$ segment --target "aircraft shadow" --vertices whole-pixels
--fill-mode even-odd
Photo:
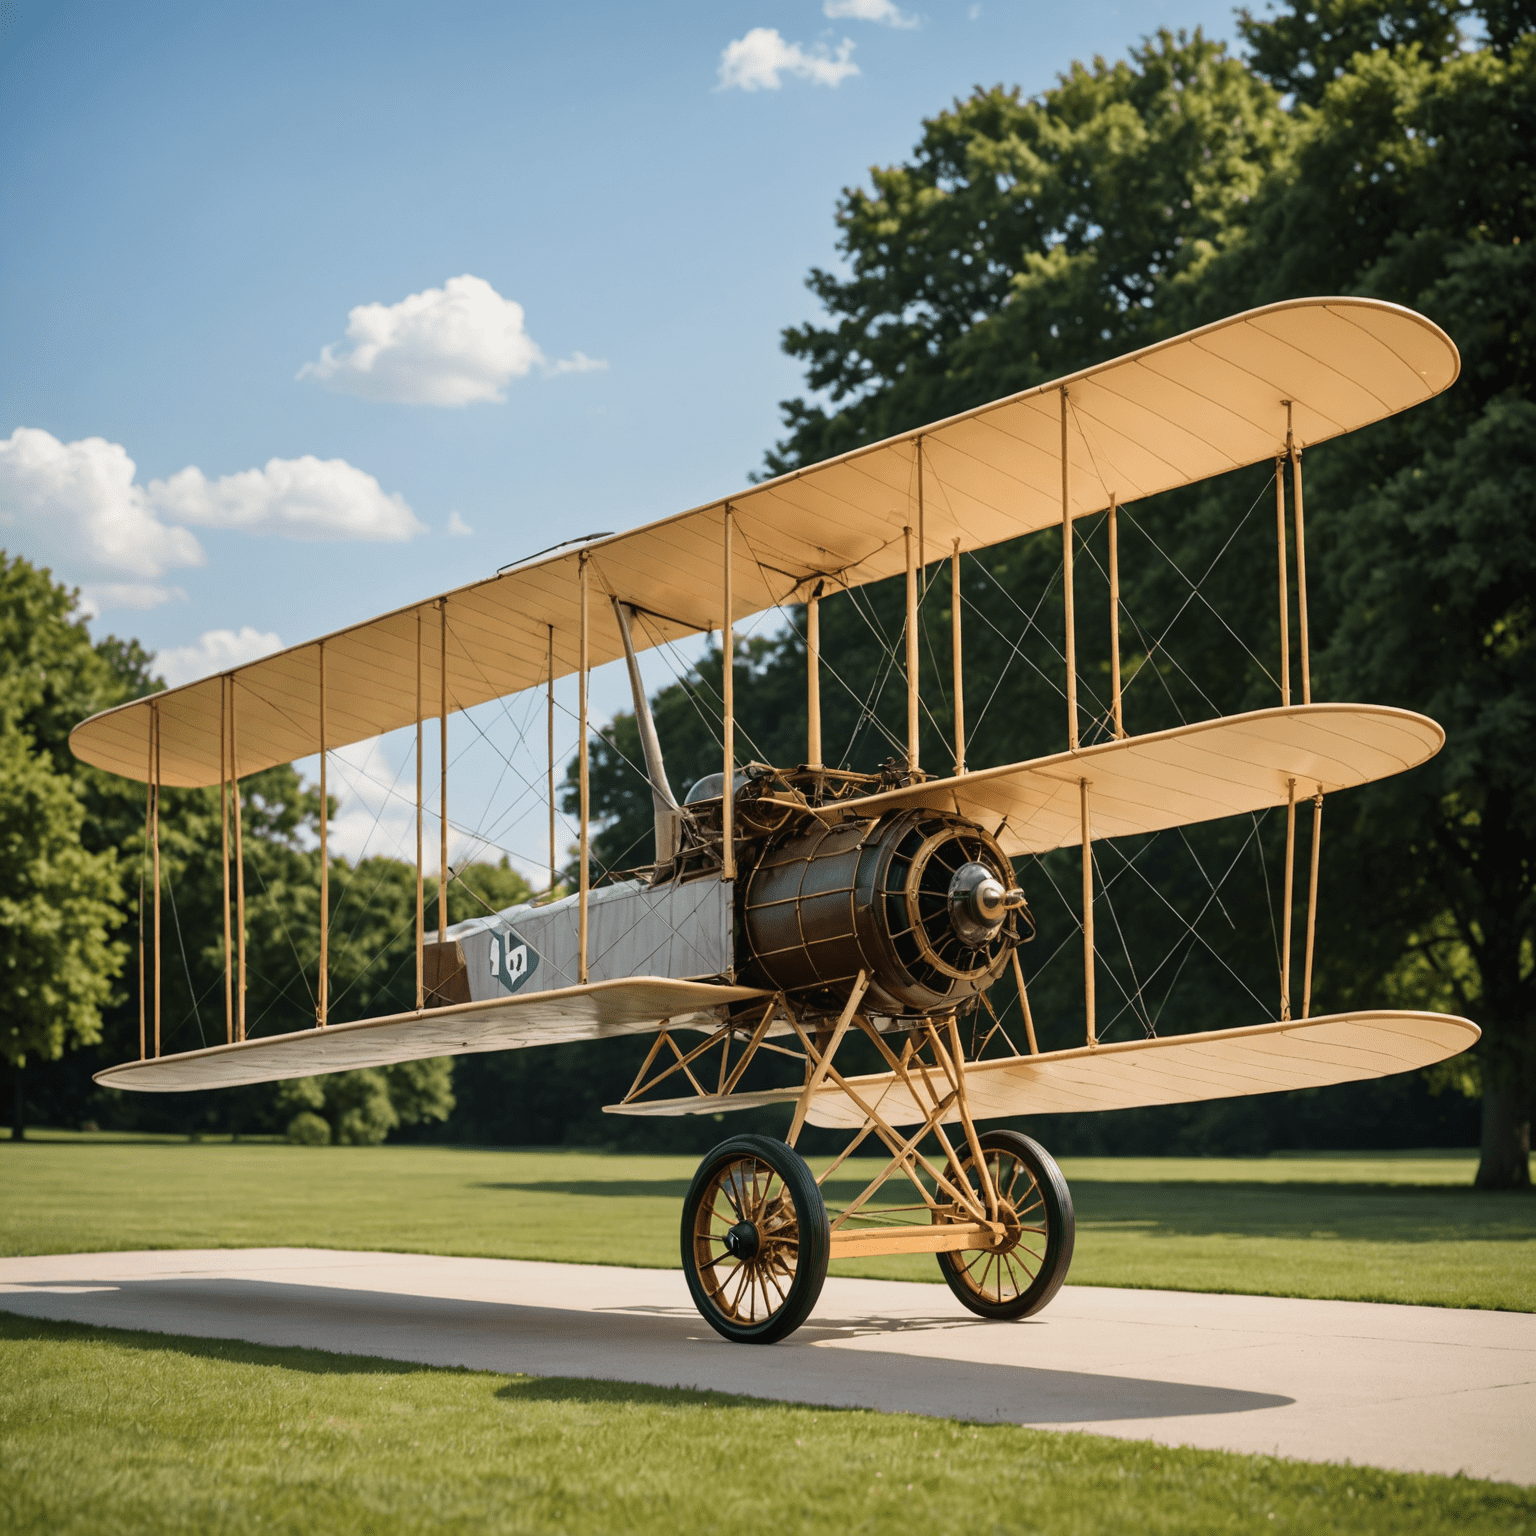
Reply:
[[[76,1290],[13,1290],[0,1297],[0,1308],[28,1317],[146,1331],[161,1337],[140,1338],[145,1349],[186,1348],[207,1355],[195,1339],[230,1339],[284,1349],[293,1356],[274,1363],[333,1373],[345,1357],[382,1357],[382,1359],[543,1377],[594,1378],[771,1400],[1031,1425],[1137,1421],[1241,1413],[1286,1406],[1291,1397],[1185,1382],[950,1359],[922,1346],[936,1331],[981,1326],[1005,1330],[1019,1326],[952,1318],[813,1317],[794,1337],[770,1349],[727,1345],[694,1312],[683,1308],[611,1308],[585,1311],[221,1277],[73,1282]],[[863,1336],[881,1335],[882,1348],[835,1347]],[[377,1358],[355,1358],[350,1369],[388,1369]],[[327,1351],[306,1364],[301,1351]],[[893,1348],[888,1340],[910,1339],[910,1348]]]

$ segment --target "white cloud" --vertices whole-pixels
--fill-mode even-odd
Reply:
[[[446,531],[451,536],[472,536],[474,531],[472,527],[466,523],[458,511],[454,510],[450,515]]]
[[[329,389],[373,400],[453,406],[504,399],[504,385],[544,362],[540,348],[525,332],[523,306],[498,294],[486,280],[466,274],[387,306],[379,303],[360,305],[350,311],[345,342],[325,346],[318,361],[305,364],[296,377],[317,379]]]
[[[186,529],[165,524],[147,491],[135,482],[136,465],[122,446],[97,437],[63,443],[42,429],[20,427],[0,443],[0,542],[71,581],[103,579],[95,594],[96,611],[105,606],[144,607],[176,595],[176,590],[154,584],[170,569],[203,565],[206,557],[197,537]],[[132,583],[112,582],[113,577],[141,578]]]
[[[606,370],[608,366],[607,360],[593,359],[578,350],[570,358],[560,359],[547,367],[545,371],[551,375]]]
[[[82,617],[93,618],[106,611],[115,609],[148,610],[172,600],[186,601],[188,595],[182,587],[139,583],[87,582],[81,588],[79,610]]]
[[[890,0],[824,0],[823,14],[830,19],[849,19],[880,23],[901,29],[915,28],[918,23],[917,17],[902,11]]]
[[[374,477],[342,460],[272,459],[265,466],[210,481],[195,465],[144,486],[136,483],[136,466],[123,446],[97,437],[63,443],[42,429],[20,427],[0,443],[0,545],[52,570],[58,579],[82,584],[81,610],[89,618],[109,609],[146,609],[186,596],[185,590],[160,580],[172,569],[205,565],[205,549],[187,524],[310,540],[404,541],[426,530],[400,495],[385,493]]]
[[[843,79],[861,73],[851,61],[853,42],[845,38],[834,55],[821,45],[809,52],[797,44],[786,43],[776,28],[753,28],[742,38],[729,43],[720,59],[718,89],[738,88],[748,91],[780,89],[782,73],[808,79],[813,83],[835,88]]]
[[[205,632],[195,644],[164,649],[157,653],[155,668],[172,688],[255,660],[283,648],[280,635],[270,632],[261,632],[250,626],[244,626],[238,631],[219,629]]]
[[[210,481],[193,465],[165,479],[150,482],[147,493],[156,506],[178,522],[307,540],[337,539],[402,542],[425,530],[401,495],[385,493],[373,476],[340,459],[322,460],[307,455],[293,460],[270,459],[264,469],[251,469]]]

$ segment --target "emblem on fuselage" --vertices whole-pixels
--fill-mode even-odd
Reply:
[[[539,958],[537,952],[511,928],[491,932],[489,954],[489,974],[510,994],[520,990],[537,969]]]

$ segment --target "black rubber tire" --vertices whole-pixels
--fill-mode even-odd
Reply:
[[[731,1342],[769,1344],[788,1336],[806,1320],[817,1302],[826,1276],[830,1247],[830,1226],[822,1193],[806,1161],[784,1142],[768,1136],[745,1133],[721,1143],[706,1156],[696,1172],[683,1207],[681,1230],[682,1264],[691,1295],[701,1315],[715,1331]],[[742,1222],[755,1215],[761,1250],[748,1262],[723,1251],[711,1261],[715,1246],[724,1244],[719,1223],[733,1211]],[[727,1285],[744,1267],[752,1271],[737,1281],[736,1304],[727,1299]],[[705,1280],[706,1271],[721,1275],[712,1288]],[[765,1298],[762,1316],[757,1313],[757,1291]],[[750,1193],[739,1180],[751,1178]]]
[[[987,1262],[984,1249],[938,1253],[939,1268],[952,1292],[973,1313],[991,1319],[1017,1319],[1032,1315],[1048,1304],[1065,1280],[1072,1259],[1075,1237],[1075,1217],[1068,1183],[1054,1159],[1035,1140],[1014,1131],[995,1130],[978,1135],[984,1159],[996,1169],[991,1155],[994,1151],[1003,1170],[999,1191],[1021,1210],[1029,1225],[1044,1225],[1043,1244],[1037,1269],[1029,1273],[1036,1256],[1022,1236],[1009,1252],[1013,1257]],[[969,1150],[962,1156],[962,1170],[974,1189],[979,1189]],[[1026,1173],[1032,1184],[1020,1186],[1020,1178]],[[953,1179],[955,1171],[951,1166],[945,1173]],[[996,1275],[996,1283],[989,1286],[988,1277]]]

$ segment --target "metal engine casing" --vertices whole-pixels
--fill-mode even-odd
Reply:
[[[738,958],[753,983],[780,990],[813,1009],[840,1012],[861,969],[871,977],[868,1006],[874,1012],[905,1018],[948,1011],[979,996],[1000,977],[1020,939],[1015,914],[1010,912],[996,936],[978,947],[964,943],[950,921],[948,896],[951,879],[965,863],[984,863],[1007,890],[1014,885],[1011,863],[994,838],[969,820],[929,810],[906,810],[871,821],[817,822],[769,845],[748,876],[740,906],[747,954]]]

